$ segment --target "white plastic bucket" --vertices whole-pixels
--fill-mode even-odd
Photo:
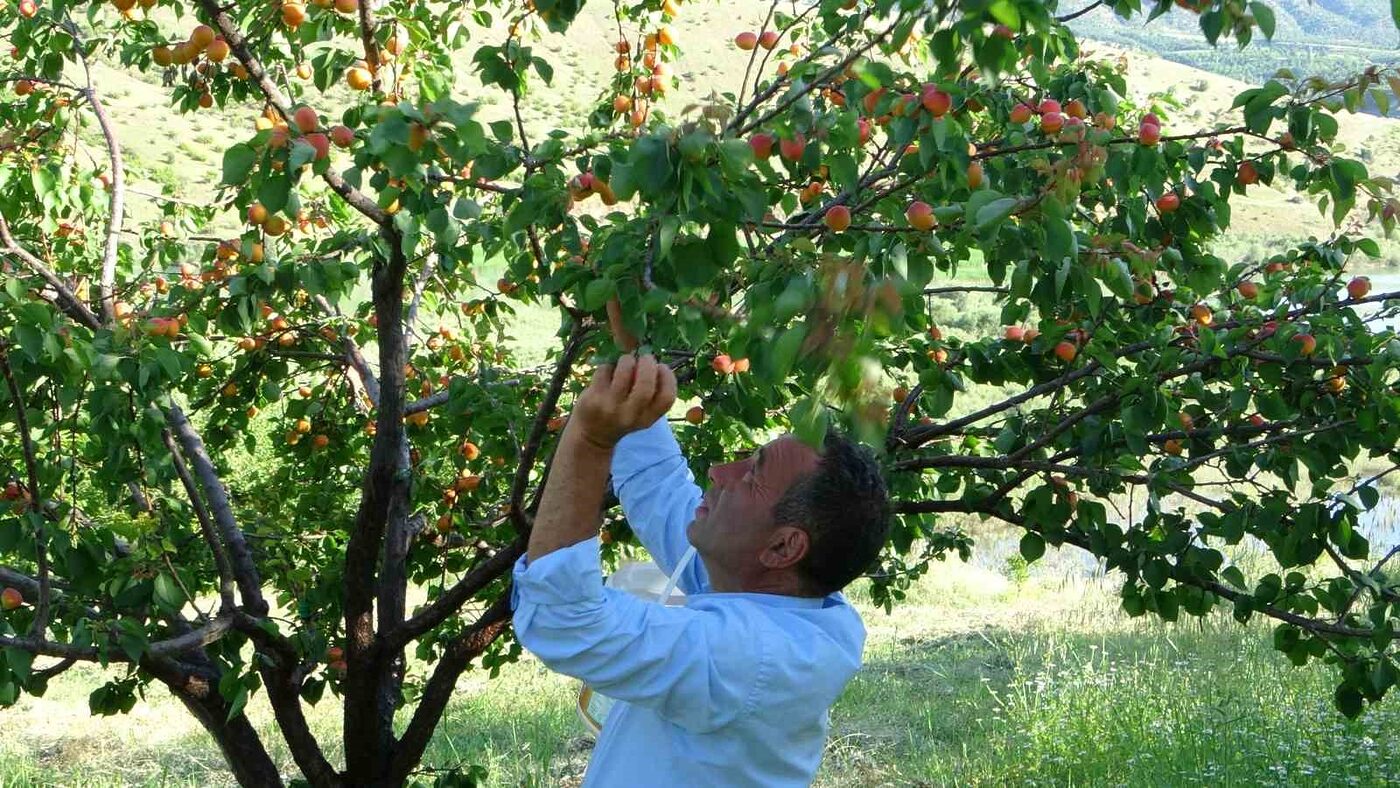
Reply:
[[[684,606],[686,595],[675,589],[680,577],[696,554],[692,546],[682,558],[672,576],[668,578],[654,561],[640,562],[630,562],[619,567],[605,582],[606,587],[621,590],[650,602],[660,602],[669,606]],[[587,729],[596,736],[600,733],[604,721],[615,700],[594,691],[586,684],[582,684],[578,695],[577,708],[580,718]]]

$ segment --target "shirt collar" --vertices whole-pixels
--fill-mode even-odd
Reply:
[[[829,597],[801,597],[773,594],[746,592],[707,592],[687,595],[686,600],[702,600],[706,599],[729,600],[745,600],[772,607],[807,609],[817,609],[823,607]]]

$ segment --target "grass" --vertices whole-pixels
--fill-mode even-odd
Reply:
[[[1348,723],[1331,708],[1332,675],[1326,666],[1292,667],[1271,647],[1266,625],[1239,626],[1225,616],[1173,624],[1127,618],[1118,611],[1111,580],[1083,576],[1071,555],[1052,553],[1017,582],[984,558],[938,565],[891,616],[871,608],[862,587],[851,590],[869,629],[864,668],[832,711],[832,730],[817,786],[944,785],[1385,785],[1400,779],[1400,706],[1389,702]],[[127,717],[90,718],[85,697],[98,683],[100,670],[91,668],[66,675],[41,699],[27,698],[5,715],[10,735],[0,743],[0,785],[232,785],[215,748],[178,704],[159,690]],[[490,768],[489,786],[577,785],[592,746],[572,710],[575,685],[528,658],[506,668],[496,682],[475,671],[465,675],[426,758],[434,766],[479,762]],[[328,699],[309,712],[313,727],[325,743],[335,742],[340,708]],[[249,705],[254,723],[276,744],[269,711],[260,695]],[[291,774],[291,761],[283,746],[273,746],[274,756]],[[336,763],[344,756],[335,743],[328,754]]]

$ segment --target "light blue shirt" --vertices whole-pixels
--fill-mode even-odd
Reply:
[[[711,592],[704,565],[693,560],[679,582],[687,597],[684,607],[668,607],[604,587],[599,560],[599,540],[595,538],[555,551],[532,563],[523,555],[515,565],[512,602],[517,639],[552,670],[583,680],[596,691],[616,700],[604,723],[584,780],[585,788],[756,786],[807,786],[813,781],[825,747],[829,708],[859,668],[866,631],[856,610],[838,593],[819,599],[764,594]],[[664,572],[671,575],[689,545],[685,533],[702,496],[665,418],[620,440],[611,466],[612,483],[631,526]]]

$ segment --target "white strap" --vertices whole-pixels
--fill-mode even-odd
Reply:
[[[660,596],[660,600],[663,605],[667,604],[673,592],[678,584],[682,574],[687,568],[696,555],[696,548],[692,545],[687,550],[678,563],[677,567],[669,579]]]

